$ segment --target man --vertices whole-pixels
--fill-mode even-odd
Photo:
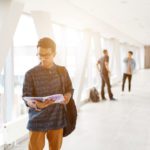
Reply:
[[[130,93],[131,89],[131,84],[132,74],[136,66],[135,60],[132,58],[133,54],[133,52],[132,51],[128,51],[128,57],[124,59],[125,68],[123,76],[122,87],[122,93],[124,90],[124,88],[126,80],[128,77],[128,82],[129,82],[128,86],[128,90]]]
[[[29,135],[29,145],[28,149],[31,150],[43,150],[45,143],[45,137],[46,135],[49,143],[49,149],[52,150],[60,150],[62,142],[63,134],[63,129],[66,125],[66,120],[64,108],[64,102],[66,105],[69,101],[71,97],[72,88],[72,84],[69,76],[67,71],[64,66],[63,68],[62,66],[64,74],[57,71],[59,66],[58,66],[54,63],[54,59],[56,52],[56,47],[55,42],[51,39],[46,37],[41,39],[40,39],[37,46],[37,54],[39,58],[40,62],[40,64],[31,69],[26,73],[23,86],[23,97],[31,96],[32,97],[42,97],[51,95],[56,94],[63,94],[65,99],[63,104],[61,103],[56,103],[51,99],[47,100],[44,102],[40,102],[35,99],[34,101],[30,101],[26,102],[26,104],[29,108],[29,119],[27,127],[30,130]],[[63,93],[63,89],[61,83],[60,75],[62,75],[65,85],[64,84],[65,89],[65,93]]]
[[[97,65],[97,67],[100,72],[102,81],[101,92],[101,96],[103,100],[106,100],[104,89],[105,88],[105,84],[107,85],[108,93],[110,100],[116,100],[113,96],[111,89],[110,81],[109,76],[110,73],[109,68],[109,57],[108,52],[105,48],[103,51],[104,56],[98,60]]]

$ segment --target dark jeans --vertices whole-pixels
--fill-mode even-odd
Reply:
[[[108,74],[101,74],[102,83],[101,90],[101,96],[103,100],[105,97],[105,93],[104,89],[105,87],[105,83],[107,86],[108,94],[110,99],[114,98],[113,97],[113,95],[111,89],[110,80]]]
[[[124,91],[124,88],[127,77],[128,79],[128,90],[131,91],[131,82],[132,76],[133,75],[124,73],[123,76],[122,87],[122,91]]]

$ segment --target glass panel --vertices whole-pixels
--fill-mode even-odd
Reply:
[[[4,99],[4,69],[3,69],[0,74],[0,128],[1,128],[4,122],[4,117],[3,119],[4,115],[4,109],[3,105]]]
[[[22,99],[22,88],[23,84],[24,76],[26,72],[27,71],[34,66],[38,64],[38,60],[36,56],[36,45],[38,40],[37,33],[36,34],[34,23],[31,17],[30,16],[22,15],[22,16],[19,21],[16,32],[14,38],[14,97],[15,95],[14,104],[14,118],[22,114],[26,113],[26,107]]]
[[[78,67],[76,66],[82,61],[82,57],[81,59],[80,55],[82,53],[83,39],[83,32],[80,31],[73,28],[70,28],[63,26],[55,24],[53,24],[53,29],[54,37],[57,47],[57,53],[56,58],[58,64],[64,65],[66,66],[68,70],[73,83],[73,86],[75,89],[74,97],[75,95],[75,98],[77,93],[76,93],[78,86],[75,81],[76,81],[76,77],[75,77],[77,70]]]

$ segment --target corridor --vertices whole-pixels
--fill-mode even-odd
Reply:
[[[150,74],[150,70],[142,70],[133,75],[132,91],[131,93],[125,92],[122,94],[120,89],[122,83],[119,83],[113,87],[114,96],[119,100],[115,101],[102,101],[98,103],[88,103],[82,106],[80,110],[78,120],[77,127],[74,133],[68,137],[64,138],[64,142],[61,150],[122,150],[149,150],[150,148],[150,93],[149,91],[150,87],[150,83],[148,82]],[[13,150],[27,150],[27,140],[21,144],[16,146]],[[49,150],[46,148],[45,146],[45,150]]]

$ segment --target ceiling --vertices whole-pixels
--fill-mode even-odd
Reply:
[[[127,34],[131,37],[135,39],[140,42],[141,42],[145,45],[150,45],[150,0],[69,0],[70,2],[83,9],[89,13],[93,15],[107,23],[113,26],[119,30]]]
[[[121,36],[125,38],[122,39],[126,39],[138,42],[143,45],[150,45],[150,0],[41,0],[28,0],[28,2],[26,3],[24,11],[26,12],[30,12],[34,10],[39,10],[51,12],[49,13],[52,14],[52,19],[56,21],[57,22],[67,23],[68,22],[71,26],[80,27],[87,27],[87,28],[91,26],[100,31],[106,33],[106,32],[111,33],[110,37],[113,36],[118,38],[121,39]],[[97,19],[97,23],[95,23],[96,21]]]

